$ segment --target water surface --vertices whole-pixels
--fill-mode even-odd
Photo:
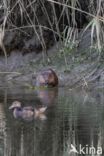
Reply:
[[[37,92],[33,90],[23,88],[1,88],[0,91],[0,156],[60,156],[89,155],[101,155],[96,152],[100,146],[102,150],[102,154],[103,156],[104,140],[104,101],[103,92],[94,92],[92,93],[80,90],[73,90],[71,91],[67,89],[63,88],[59,88],[58,90],[50,91],[45,91]],[[18,100],[22,102],[22,107],[27,106],[31,106],[35,108],[46,106],[47,108],[45,113],[46,119],[36,118],[31,119],[33,120],[27,120],[20,118],[15,118],[12,112],[8,109],[14,100]],[[84,152],[78,154],[71,151],[73,145],[80,153],[79,149],[80,145],[84,148]],[[89,151],[92,145],[95,149],[96,154],[93,154]]]

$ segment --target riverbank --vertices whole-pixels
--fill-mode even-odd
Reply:
[[[4,56],[0,57],[0,85],[3,86],[16,84],[22,86],[34,86],[35,82],[35,78],[38,71],[45,68],[52,68],[57,74],[59,78],[59,87],[68,87],[69,89],[76,88],[80,88],[78,87],[84,88],[90,90],[104,87],[104,68],[103,57],[104,56],[100,57],[104,53],[100,54],[95,49],[91,49],[90,40],[89,35],[90,37],[90,32],[88,36],[88,34],[83,37],[82,42],[78,44],[78,46],[71,49],[69,46],[66,50],[66,47],[63,47],[62,43],[59,42],[53,46],[53,47],[48,50],[48,56],[50,59],[43,60],[43,52],[36,54],[38,53],[32,52],[24,55],[23,56],[21,52],[17,51],[12,51],[10,55],[8,57],[8,63],[9,64],[5,65],[5,60]]]

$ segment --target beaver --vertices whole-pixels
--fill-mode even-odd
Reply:
[[[58,85],[58,78],[56,74],[53,70],[49,68],[50,69],[46,69],[41,71],[37,74],[36,81],[36,86],[41,86],[54,87]]]

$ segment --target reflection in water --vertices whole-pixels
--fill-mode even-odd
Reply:
[[[4,147],[5,143],[6,135],[5,129],[6,127],[5,118],[5,114],[4,110],[3,105],[4,104],[0,103],[0,155],[4,155],[4,151],[6,151],[4,149],[5,145]]]
[[[90,146],[94,146],[97,150],[98,146],[103,148],[104,140],[104,130],[103,132],[104,126],[104,113],[103,98],[102,93],[97,96],[96,97],[96,93],[92,95],[93,94],[87,94],[81,91],[75,92],[71,92],[59,89],[59,93],[57,99],[52,99],[53,107],[48,107],[46,115],[48,119],[43,121],[41,120],[33,120],[28,122],[21,119],[17,119],[13,118],[13,115],[8,109],[11,104],[15,98],[24,103],[24,107],[26,102],[30,100],[32,105],[35,107],[35,100],[37,104],[39,96],[35,97],[33,93],[30,93],[28,100],[26,91],[23,96],[18,98],[18,94],[13,96],[7,93],[7,103],[4,105],[3,101],[5,101],[2,95],[0,106],[0,156],[57,156],[72,156],[79,155],[70,152],[72,146],[76,147],[79,153],[79,147],[80,143],[83,147],[88,147],[83,150],[87,153],[86,151]],[[47,99],[49,93],[44,91]],[[41,98],[40,100],[44,99],[43,92]],[[91,155],[89,154],[82,154],[83,155]],[[40,103],[39,106],[40,108]],[[49,105],[50,106],[50,102]]]
[[[51,88],[47,89],[49,88],[43,89],[39,89],[35,92],[37,92],[37,95],[40,100],[43,106],[44,105],[48,107],[53,106],[55,103],[55,101],[58,95],[58,89],[56,86],[55,88]]]

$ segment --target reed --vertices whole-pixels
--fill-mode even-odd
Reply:
[[[104,9],[104,2],[101,0],[88,0],[88,5],[87,9],[83,9],[82,5],[83,1],[84,0],[57,0],[59,1],[51,0],[37,0],[39,1],[33,0],[1,0],[0,11],[4,12],[3,13],[4,18],[2,26],[2,29],[0,29],[0,46],[4,52],[5,57],[7,63],[7,53],[4,46],[3,41],[5,31],[12,31],[17,29],[24,32],[31,27],[33,32],[34,33],[35,33],[38,39],[42,46],[43,52],[43,56],[44,58],[47,54],[47,49],[46,42],[44,36],[44,31],[51,31],[53,34],[55,42],[57,42],[57,35],[59,39],[59,40],[64,41],[66,47],[66,43],[70,45],[70,43],[75,43],[78,36],[78,32],[80,29],[77,30],[78,26],[77,16],[77,12],[80,16],[85,15],[88,20],[86,24],[82,25],[81,29],[83,29],[83,31],[82,35],[88,30],[86,29],[91,29],[91,45],[96,47],[99,51],[100,52],[102,51],[104,40]],[[37,13],[40,9],[43,17],[44,19],[44,16],[47,24],[48,22],[47,26],[44,22],[40,22],[40,18]],[[65,35],[62,34],[66,31]],[[58,11],[60,12],[58,16]],[[60,25],[61,22],[61,27]]]

